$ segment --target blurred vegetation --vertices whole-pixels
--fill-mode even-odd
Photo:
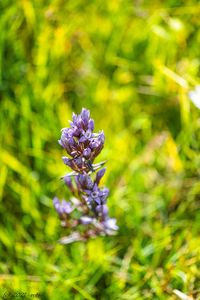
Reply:
[[[178,299],[172,290],[177,289],[195,299],[200,299],[200,170],[200,111],[189,101],[188,92],[199,83],[200,68],[200,32],[199,27],[200,3],[194,0],[116,1],[86,1],[82,0],[66,1],[59,0],[51,1],[28,0],[14,1],[3,0],[0,4],[0,111],[1,115],[0,130],[1,151],[0,156],[0,207],[1,211],[0,238],[0,293],[17,291],[40,294],[40,299],[114,299],[118,300],[167,299]],[[53,195],[69,198],[68,190],[58,178],[67,171],[60,158],[65,153],[57,143],[61,128],[66,127],[73,111],[79,113],[82,107],[90,109],[96,125],[96,130],[104,129],[106,136],[105,147],[99,160],[107,159],[107,173],[104,183],[111,191],[108,203],[113,217],[117,218],[120,228],[118,236],[97,238],[86,243],[75,243],[64,247],[56,242],[64,234],[52,205]]]

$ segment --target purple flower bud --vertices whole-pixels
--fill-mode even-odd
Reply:
[[[72,117],[73,123],[76,123],[77,118],[77,114],[73,113],[72,112]]]
[[[83,157],[78,157],[74,159],[73,160],[72,168],[74,169],[75,167],[75,171],[77,169],[82,169],[83,165],[84,167],[84,162],[82,158]]]
[[[73,186],[71,177],[67,175],[66,174],[63,178],[65,183],[73,194],[74,191],[74,187]]]
[[[105,216],[103,217],[107,216],[108,212],[108,207],[105,205],[98,205],[96,208],[96,210],[99,214],[101,216]]]
[[[75,137],[79,137],[80,133],[81,135],[82,129],[81,128],[77,126],[73,126],[73,136]]]
[[[106,169],[107,168],[102,168],[104,169],[99,170],[96,175],[95,183],[98,185],[101,179],[105,173]]]
[[[66,150],[69,155],[71,155],[71,153],[76,146],[76,144],[73,138],[67,135],[63,132],[61,136],[61,139],[59,140],[58,141],[59,144]]]
[[[80,129],[83,127],[83,121],[81,117],[81,115],[77,115],[76,119],[76,123],[75,121],[73,126],[75,126]]]
[[[88,139],[83,135],[79,140],[80,143],[82,143],[86,141]]]
[[[65,201],[67,200],[62,200],[61,207],[60,209],[62,213],[69,214],[71,213],[73,209],[72,208],[70,202]]]
[[[80,222],[85,225],[91,224],[93,222],[93,218],[87,216],[83,216],[80,218]]]
[[[64,214],[70,214],[72,211],[73,210],[71,206],[70,202],[68,202],[64,200],[62,200],[61,204],[59,200],[57,197],[54,197],[53,202],[55,208],[57,212],[60,216],[62,219],[64,216]]]
[[[64,149],[64,143],[63,145],[62,140],[58,140],[58,142]]]
[[[92,133],[91,130],[87,130],[84,134],[84,135],[87,140],[91,138],[92,137]]]
[[[89,110],[88,110],[84,108],[83,108],[81,112],[81,117],[84,123],[84,125],[88,125],[87,124],[89,120],[90,114]]]
[[[71,159],[67,158],[69,157],[63,156],[62,159],[65,165],[66,165],[70,166],[71,164],[70,163]]]
[[[93,135],[91,131],[92,130],[88,130],[82,133],[83,135],[79,140],[79,142],[85,142],[90,139]]]
[[[107,188],[103,188],[101,191],[101,197],[104,199],[108,197],[109,193],[109,189]]]
[[[91,154],[91,149],[90,148],[86,148],[85,150],[84,148],[83,155],[86,159],[90,159],[89,158]]]
[[[105,142],[105,136],[103,131],[102,130],[99,134],[98,139],[102,144]]]
[[[92,119],[90,119],[88,123],[88,129],[91,131],[95,130],[94,129],[94,120]]]
[[[53,204],[56,210],[59,215],[62,213],[61,209],[61,205],[59,199],[56,197],[54,197],[53,202]]]
[[[66,138],[72,138],[73,136],[74,130],[71,128],[63,128],[62,131],[62,136]]]
[[[92,189],[93,185],[93,183],[89,175],[83,174],[81,174],[77,176],[77,179],[79,187],[83,190],[88,190]]]
[[[99,143],[97,139],[93,139],[92,141],[91,139],[89,146],[92,148],[90,149],[94,149],[98,147],[99,145]]]
[[[91,196],[93,200],[93,202],[94,200],[96,204],[100,205],[101,204],[101,200],[100,197],[96,196],[94,198],[94,195],[91,195]]]
[[[103,223],[105,227],[105,229],[112,230],[118,230],[118,226],[116,224],[116,219],[112,218],[107,218],[109,219],[105,219],[107,220],[103,222]]]

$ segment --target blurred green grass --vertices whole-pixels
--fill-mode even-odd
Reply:
[[[0,237],[0,293],[17,291],[40,294],[42,299],[138,299],[177,299],[172,290],[177,289],[197,300],[200,296],[200,200],[199,196],[200,188],[199,178],[200,174],[200,111],[189,101],[188,92],[199,83],[199,68],[200,64],[199,45],[200,39],[199,20],[200,6],[198,1],[190,0],[186,2],[177,0],[153,1],[90,1],[5,1],[1,2],[0,37],[0,107],[1,111],[0,134],[1,149],[0,156],[0,208],[1,214]],[[67,125],[73,111],[79,113],[82,107],[90,108],[97,130],[104,129],[106,136],[106,144],[99,160],[107,159],[107,174],[104,182],[111,190],[109,201],[111,215],[117,218],[120,228],[118,236],[101,238],[84,243],[77,243],[67,246],[61,246],[56,242],[64,233],[60,228],[59,221],[52,205],[52,196],[68,197],[69,193],[58,178],[67,171],[60,158],[65,153],[57,143],[61,129]]]

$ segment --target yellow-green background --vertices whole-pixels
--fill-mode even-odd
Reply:
[[[15,1],[1,0],[0,5],[0,137],[1,144],[0,159],[0,296],[10,293],[10,300],[17,291],[26,293],[26,300],[32,293],[40,293],[40,299],[103,299],[107,300],[178,299],[172,290],[176,289],[196,299],[200,296],[200,155],[200,111],[189,101],[188,92],[199,83],[200,65],[200,6],[199,1],[191,0],[140,1],[100,0],[89,1],[83,0],[63,1],[25,0]],[[57,244],[57,240],[64,235],[52,204],[52,199],[55,195],[69,199],[69,191],[58,178],[68,171],[60,158],[66,153],[57,143],[61,128],[66,127],[73,111],[79,113],[82,107],[90,109],[97,131],[103,129],[106,136],[105,146],[97,162],[107,158],[107,171],[103,184],[110,188],[109,206],[111,216],[116,217],[120,228],[117,236],[97,238],[86,243],[76,243],[65,246]]]

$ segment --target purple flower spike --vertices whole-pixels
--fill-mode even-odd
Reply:
[[[53,200],[53,204],[61,220],[61,224],[67,229],[72,231],[69,236],[61,238],[60,242],[64,244],[77,241],[84,241],[92,237],[100,235],[111,235],[118,230],[115,219],[109,217],[107,202],[109,191],[106,187],[100,187],[100,182],[105,173],[106,169],[104,168],[97,170],[103,166],[105,162],[95,164],[93,163],[95,159],[103,149],[105,140],[104,132],[94,133],[94,120],[90,118],[90,111],[84,108],[79,115],[73,113],[69,128],[63,128],[61,131],[61,137],[58,142],[65,150],[69,157],[65,156],[62,157],[64,164],[71,168],[72,172],[70,174],[63,176],[63,180],[73,195],[70,201],[62,200],[61,203],[56,196]],[[97,171],[96,175],[91,174]]]
[[[105,138],[103,132],[97,133],[93,133],[94,127],[94,120],[90,118],[90,113],[88,109],[83,108],[79,115],[73,114],[70,124],[71,127],[62,129],[61,137],[58,142],[66,151],[72,158],[71,159],[64,157],[63,162],[75,171],[79,173],[82,168],[86,173],[92,169],[87,165],[87,163],[82,160],[84,158],[92,162],[101,151],[104,145]],[[76,163],[76,159],[81,159],[82,165]]]

